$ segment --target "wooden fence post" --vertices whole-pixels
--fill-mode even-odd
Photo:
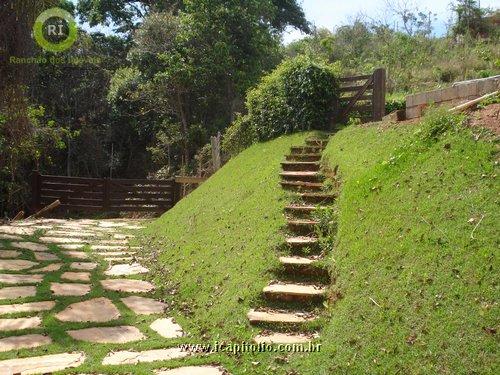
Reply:
[[[31,185],[32,193],[32,206],[31,208],[33,212],[35,212],[40,208],[41,204],[41,177],[40,173],[36,170],[32,172],[32,187]]]
[[[386,84],[386,70],[383,68],[379,68],[374,71],[373,76],[373,112],[373,121],[381,121],[385,114],[385,106]]]
[[[212,136],[211,139],[212,156],[213,172],[215,172],[221,168],[221,161],[220,146],[221,134],[219,131],[216,137]]]
[[[178,182],[177,182],[176,178],[173,178],[172,181],[172,203],[172,207],[179,201],[180,201],[182,194],[181,190],[182,188],[182,184]]]

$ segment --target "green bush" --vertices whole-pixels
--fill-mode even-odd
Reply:
[[[389,114],[398,110],[401,110],[406,108],[406,99],[403,97],[398,97],[396,98],[392,98],[387,100],[385,106],[386,113]]]
[[[224,154],[226,154],[232,157],[236,155],[252,144],[258,139],[254,128],[249,120],[249,116],[243,116],[239,114],[236,119],[226,130],[223,136],[221,147]]]
[[[285,61],[272,72],[263,78],[260,84],[254,89],[249,92],[247,98],[248,120],[255,130],[259,140],[265,140],[274,138],[282,134],[298,131],[327,129],[338,98],[338,66],[316,61],[303,55]]]

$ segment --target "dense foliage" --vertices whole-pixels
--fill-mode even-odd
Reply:
[[[247,99],[247,106],[250,125],[254,128],[260,140],[272,139],[280,135],[298,131],[324,129],[328,127],[339,95],[337,79],[339,72],[336,66],[314,61],[305,57],[299,57],[294,59],[286,60],[271,73],[263,78],[256,88],[249,91]]]

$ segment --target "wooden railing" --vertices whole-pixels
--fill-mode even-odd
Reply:
[[[162,213],[173,207],[176,203],[206,180],[206,177],[179,176],[164,180],[140,179],[122,179],[67,177],[63,176],[43,175],[34,170],[32,177],[32,210],[36,211],[58,200],[62,203],[58,207],[65,210],[82,211],[122,212],[126,211],[137,212],[149,212]]]
[[[44,175],[34,172],[32,178],[33,210],[37,210],[57,200],[61,202],[60,208],[70,210],[118,212],[129,211],[137,212],[141,211],[152,212],[165,212],[175,204],[175,180],[115,179],[101,179]]]
[[[340,112],[338,116],[335,120],[342,122],[347,120],[354,113],[358,114],[362,122],[377,121],[381,121],[385,113],[386,77],[386,70],[382,68],[374,70],[373,74],[344,77],[340,78],[340,91],[341,95],[340,102]]]

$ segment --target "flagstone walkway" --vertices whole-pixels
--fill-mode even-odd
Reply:
[[[180,325],[166,315],[167,304],[155,298],[155,287],[147,279],[148,269],[141,265],[141,248],[129,245],[135,230],[140,229],[143,223],[139,220],[72,220],[45,219],[15,222],[11,225],[0,225],[0,374],[43,374],[72,369],[79,374],[81,369],[88,372],[96,362],[100,373],[106,373],[106,369],[118,366],[150,364],[146,370],[153,374],[200,375],[217,375],[228,374],[222,368],[211,364],[207,356],[205,366],[188,366],[169,369],[168,361],[202,355],[181,350],[178,341],[184,334]]]

